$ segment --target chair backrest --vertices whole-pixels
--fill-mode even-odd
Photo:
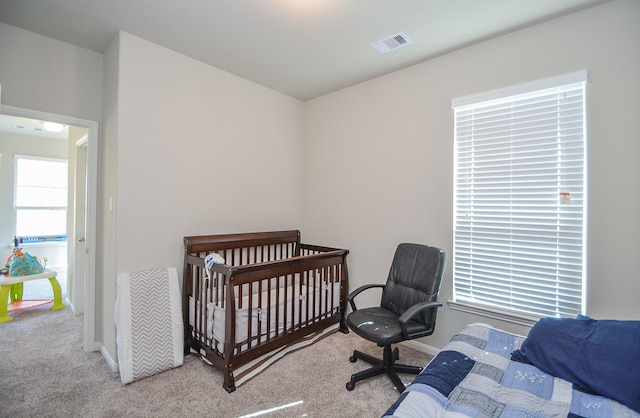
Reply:
[[[437,300],[445,265],[445,254],[443,250],[435,247],[420,244],[402,243],[397,247],[385,286],[382,293],[381,306],[392,311],[398,315],[402,315],[409,307],[422,302],[433,302]],[[435,327],[436,309],[425,310],[422,316],[422,322],[429,327]]]

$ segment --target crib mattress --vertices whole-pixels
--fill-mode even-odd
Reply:
[[[117,280],[117,293],[114,311],[115,316],[118,363],[121,381],[123,385],[182,365],[184,357],[183,332],[183,324],[180,293],[176,268],[172,267],[119,274]]]

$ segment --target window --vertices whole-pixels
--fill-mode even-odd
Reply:
[[[16,156],[15,165],[14,188],[15,236],[41,237],[46,236],[61,236],[66,235],[67,213],[67,160],[46,159],[34,157]]]
[[[454,261],[454,299],[451,307],[509,320],[519,318],[531,321],[543,316],[572,317],[585,312],[585,179],[586,126],[585,105],[586,70],[480,95],[452,100],[455,120]]]

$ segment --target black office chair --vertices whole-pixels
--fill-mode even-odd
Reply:
[[[403,243],[397,247],[386,283],[363,285],[349,294],[348,299],[353,311],[347,317],[347,325],[358,335],[383,347],[383,360],[355,350],[349,360],[355,363],[359,358],[375,366],[354,374],[346,385],[347,390],[353,390],[356,382],[384,373],[391,379],[399,392],[403,392],[405,388],[397,373],[419,374],[423,368],[394,363],[399,359],[398,348],[391,350],[391,345],[403,341],[431,335],[435,328],[437,308],[443,305],[437,299],[445,265],[445,252],[438,248],[419,244]],[[357,309],[354,298],[363,291],[372,288],[383,288],[380,307]]]

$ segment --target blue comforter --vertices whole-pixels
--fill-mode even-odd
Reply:
[[[541,417],[640,417],[638,413],[611,399],[583,392],[575,388],[572,383],[544,372],[533,365],[509,360],[513,351],[519,350],[525,338],[496,329],[484,324],[472,324],[453,336],[449,342],[386,412],[384,417]]]

